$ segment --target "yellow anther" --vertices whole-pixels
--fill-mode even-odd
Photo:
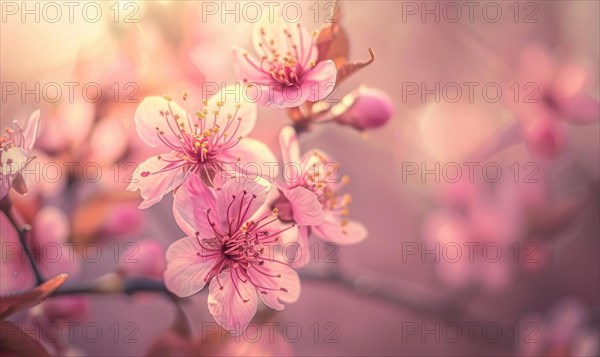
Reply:
[[[343,197],[341,202],[342,206],[346,206],[350,204],[352,200],[352,196],[349,194],[345,194]]]
[[[172,101],[172,98],[170,96],[166,95],[164,95],[163,98],[168,101]]]

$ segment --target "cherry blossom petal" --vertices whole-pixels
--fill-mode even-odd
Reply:
[[[286,126],[280,131],[279,141],[281,149],[282,157],[284,165],[289,165],[295,163],[300,163],[301,156],[300,155],[300,149],[297,137],[296,131],[292,127]]]
[[[238,335],[242,333],[255,314],[257,309],[257,300],[255,287],[249,282],[240,280],[236,273],[228,270],[222,272],[216,277],[212,279],[209,287],[208,308],[217,323],[234,335]]]
[[[268,306],[276,310],[282,310],[286,307],[280,302],[291,303],[297,301],[300,293],[300,283],[298,275],[295,270],[286,264],[281,262],[266,261],[262,266],[252,265],[248,270],[248,274],[252,282],[256,284],[259,295],[264,303]],[[264,287],[261,290],[260,286]]]
[[[176,221],[180,228],[189,236],[195,236],[197,231],[201,238],[209,238],[214,237],[214,233],[207,218],[207,211],[210,209],[216,212],[216,196],[214,190],[207,187],[200,177],[194,174],[189,174],[183,182],[182,186],[175,194],[173,206],[173,213]]]
[[[278,161],[273,153],[268,146],[261,141],[250,138],[244,138],[234,147],[227,152],[223,154],[224,161],[232,162],[239,161],[241,169],[244,170],[245,174],[251,177],[261,176],[270,180],[274,179],[278,173],[276,169]]]
[[[150,147],[158,147],[162,146],[167,147],[160,137],[174,145],[179,145],[179,139],[173,130],[178,131],[177,127],[178,125],[173,118],[176,114],[181,118],[180,123],[184,123],[184,128],[189,132],[188,126],[187,113],[176,103],[159,96],[145,97],[137,108],[135,115],[136,130],[140,138]],[[160,112],[170,113],[167,119]],[[157,129],[165,134],[160,136]]]
[[[154,156],[141,163],[132,176],[131,181],[127,189],[133,191],[140,190],[141,195],[144,200],[139,206],[139,208],[147,208],[161,201],[163,197],[181,184],[186,174],[183,168],[178,168],[157,172],[172,164],[164,160],[174,161],[179,159],[174,153],[160,155],[161,159],[156,156]],[[147,175],[144,173],[151,173]]]
[[[328,60],[320,62],[311,70],[307,74],[303,81],[302,88],[307,91],[309,95],[307,98],[308,101],[314,102],[322,100],[328,96],[334,89],[336,83],[337,71],[335,64],[332,60]]]
[[[287,108],[296,107],[302,104],[310,97],[314,95],[313,93],[315,87],[311,87],[304,82],[301,87],[291,86],[284,87],[280,89],[276,88],[271,88],[265,95],[264,91],[262,94],[268,97],[267,105],[277,108]],[[331,90],[333,90],[332,86]]]
[[[316,62],[319,55],[318,50],[316,44],[316,40],[307,28],[303,26],[299,23],[294,24],[289,24],[289,29],[292,36],[292,40],[299,50],[299,55],[298,59],[302,66],[306,68],[312,62]]]
[[[332,213],[328,213],[323,223],[317,226],[312,227],[314,234],[325,240],[333,242],[337,244],[344,245],[355,244],[365,239],[368,233],[366,227],[360,223],[350,220],[342,220],[340,216]]]
[[[205,278],[217,261],[218,255],[213,257],[208,255],[212,253],[203,249],[200,245],[195,237],[184,237],[171,244],[166,252],[166,256],[167,266],[164,275],[165,285],[169,291],[180,297],[187,297],[192,295],[203,289],[206,284]]]
[[[238,78],[244,83],[263,84],[271,82],[273,77],[261,70],[259,62],[245,50],[238,47],[232,47],[232,61]]]
[[[14,147],[0,153],[0,199],[6,196],[15,182],[20,184],[16,188],[18,192],[22,194],[27,192],[27,188],[22,180],[22,178],[19,174],[20,172],[25,166],[28,160],[28,158],[21,148]]]
[[[28,120],[27,124],[24,130],[24,136],[25,140],[23,144],[23,147],[26,153],[29,153],[33,148],[35,144],[38,135],[40,119],[40,110],[35,110],[31,115]]]
[[[28,160],[26,153],[19,147],[12,147],[1,154],[0,168],[0,172],[4,175],[9,175],[13,176],[20,172],[25,166]]]
[[[308,264],[311,256],[310,252],[309,243],[309,227],[298,227],[297,234],[297,238],[296,242],[297,246],[296,256],[292,258],[289,256],[289,252],[290,248],[284,253],[288,256],[284,257],[290,264],[294,269],[298,269]]]
[[[256,104],[250,101],[248,97],[239,85],[231,85],[222,89],[218,92],[208,99],[206,107],[207,111],[206,118],[207,123],[218,125],[221,132],[227,132],[230,136],[235,135],[234,137],[247,136],[253,129],[256,122]]]
[[[256,212],[265,202],[271,186],[269,182],[260,178],[253,180],[249,178],[241,176],[228,181],[223,186],[216,194],[217,204],[217,215],[221,220],[222,228],[227,232],[236,230]]]
[[[289,227],[289,224],[280,223],[277,227],[277,230],[284,230],[279,236],[279,240],[282,247],[281,256],[276,259],[289,264],[292,268],[297,269],[306,265],[310,259],[310,252],[308,239],[309,233],[309,228],[304,226],[299,226]]]
[[[317,197],[313,192],[303,187],[297,187],[290,190],[283,191],[283,193],[292,205],[294,221],[299,225],[317,225],[323,223],[325,217],[322,206]]]

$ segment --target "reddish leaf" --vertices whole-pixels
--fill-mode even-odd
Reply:
[[[337,68],[339,68],[346,63],[349,57],[349,40],[345,30],[343,28],[340,21],[341,13],[338,3],[336,2],[331,19],[331,24],[324,26],[320,29],[316,43],[319,55],[318,61],[321,61],[330,59],[334,61]]]
[[[27,357],[32,356],[38,356],[40,357],[51,356],[41,344],[34,338],[22,330],[14,324],[6,321],[0,321],[0,352],[2,355]]]
[[[338,69],[336,84],[338,84],[351,75],[370,64],[374,61],[375,57],[373,50],[369,48],[370,59],[363,61],[346,63],[342,67]]]
[[[68,277],[68,274],[61,274],[38,286],[32,290],[23,293],[19,293],[12,295],[0,297],[0,320],[3,320],[17,312],[38,304],[44,300],[52,293],[65,283]]]

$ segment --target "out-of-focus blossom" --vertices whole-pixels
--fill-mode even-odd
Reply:
[[[277,310],[284,310],[283,302],[290,303],[299,299],[300,283],[297,273],[275,253],[281,233],[292,226],[279,230],[272,225],[277,219],[274,212],[263,210],[271,185],[264,180],[250,181],[241,176],[226,182],[220,190],[206,187],[199,177],[194,175],[189,178],[175,196],[174,213],[179,226],[188,235],[169,246],[166,254],[167,266],[164,277],[166,287],[180,297],[187,297],[199,291],[210,281],[208,303],[209,311],[222,327],[235,334],[241,334],[257,311],[257,293],[266,305]]]
[[[142,240],[134,243],[135,250],[135,254],[128,258],[124,259],[120,264],[120,269],[126,276],[137,277],[145,277],[157,279],[161,278],[166,266],[166,263],[163,250],[158,242],[151,240]]]
[[[311,33],[298,23],[294,24],[289,24],[282,21],[257,26],[254,32],[253,40],[256,53],[260,56],[257,60],[246,51],[237,47],[232,48],[232,58],[238,77],[242,82],[251,84],[255,91],[251,96],[261,104],[281,108],[296,107],[307,101],[314,102],[324,99],[333,91],[336,81],[337,72],[335,63],[331,60],[318,61],[319,53],[316,43],[317,32]]]
[[[81,260],[77,254],[74,254],[74,247],[68,243],[70,232],[70,222],[67,216],[61,209],[51,206],[46,206],[40,210],[33,221],[31,239],[29,246],[33,250],[37,264],[41,272],[45,276],[49,276],[61,273],[67,273],[71,276],[77,276],[80,270]]]
[[[142,224],[144,220],[142,215],[132,202],[116,202],[108,203],[106,208],[111,210],[103,215],[105,217],[96,235],[116,238],[114,237],[125,236],[136,231]]]
[[[510,282],[517,267],[523,264],[539,265],[543,263],[540,244],[531,240],[527,241],[528,231],[528,219],[532,206],[543,201],[540,184],[517,184],[510,180],[502,180],[493,189],[476,183],[470,183],[465,179],[450,185],[445,195],[445,205],[429,214],[423,225],[423,239],[428,249],[438,249],[449,253],[436,262],[436,270],[441,281],[454,288],[466,288],[472,286],[477,286],[489,291],[503,290]],[[521,257],[524,245],[529,243],[535,250],[535,255],[524,263]],[[453,255],[458,246],[463,253],[456,260]],[[515,251],[515,241],[521,255],[511,255],[505,253]],[[504,253],[499,260],[496,256],[496,249]]]
[[[340,103],[334,106],[331,110],[337,123],[350,126],[360,131],[376,128],[385,125],[391,118],[394,114],[394,108],[390,97],[383,91],[365,86],[361,86],[344,97]]]
[[[30,117],[26,126],[24,129],[15,121],[16,130],[9,128],[5,128],[5,133],[0,136],[0,199],[4,198],[8,193],[11,187],[21,194],[27,193],[27,187],[20,173],[31,160],[30,153],[34,146],[37,136],[39,125],[39,111],[35,111]]]
[[[587,93],[588,74],[585,69],[574,63],[564,62],[560,63],[553,59],[546,49],[540,46],[530,46],[524,50],[520,57],[515,81],[510,82],[506,92],[514,94],[505,97],[504,103],[516,116],[522,126],[522,132],[528,146],[532,152],[547,158],[553,158],[559,155],[565,147],[564,130],[560,121],[574,125],[587,125],[600,121],[600,103]]]
[[[519,339],[516,349],[518,356],[596,356],[600,351],[599,337],[600,331],[592,327],[592,323],[588,318],[586,308],[578,300],[568,299],[559,302],[552,306],[551,311],[543,316],[535,314],[524,317],[518,324],[523,337]]]
[[[240,172],[239,163],[244,162],[262,163],[267,162],[275,162],[274,156],[267,146],[260,141],[243,137],[252,131],[256,120],[256,106],[244,99],[242,95],[236,95],[236,101],[226,101],[226,94],[233,91],[232,87],[227,87],[204,102],[204,108],[195,114],[190,114],[167,97],[147,97],[139,106],[135,115],[136,127],[139,135],[146,144],[152,147],[162,147],[166,153],[151,158],[140,164],[138,169],[134,174],[128,189],[134,191],[139,189],[144,200],[139,208],[146,208],[158,202],[169,192],[181,185],[186,175],[190,174],[203,177],[210,185],[220,182],[214,176],[223,174],[227,171]]]
[[[280,142],[284,166],[286,172],[282,182],[277,182],[277,187],[280,194],[273,204],[278,210],[280,220],[284,222],[295,222],[299,228],[298,240],[300,257],[296,257],[295,264],[299,266],[305,265],[309,259],[308,236],[312,233],[325,240],[342,245],[358,243],[366,238],[367,230],[361,223],[348,219],[351,196],[347,194],[340,196],[337,192],[349,181],[347,176],[341,178],[337,175],[339,164],[329,159],[324,153],[314,150],[300,157],[300,149],[295,130],[290,127],[284,127],[280,134]]]
[[[85,318],[89,315],[90,302],[87,296],[63,296],[46,300],[46,301],[39,306],[39,313],[42,314],[52,321],[57,321],[61,320],[64,321],[79,320]]]

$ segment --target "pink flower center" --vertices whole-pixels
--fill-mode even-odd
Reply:
[[[164,131],[157,127],[156,130],[158,138],[169,148],[177,153],[178,160],[168,160],[160,156],[158,158],[167,164],[161,169],[154,172],[145,171],[141,173],[142,178],[170,170],[181,168],[206,174],[209,178],[216,172],[224,170],[225,165],[237,164],[234,162],[223,161],[221,154],[237,145],[243,138],[237,134],[240,127],[242,118],[238,115],[240,107],[239,103],[234,113],[226,113],[227,121],[223,129],[217,122],[225,102],[218,102],[216,110],[209,113],[206,100],[202,110],[197,112],[194,119],[186,111],[186,117],[182,118],[173,112],[169,99],[168,110],[163,110],[159,112],[167,124],[168,128],[173,135],[165,135]]]
[[[11,148],[16,147],[24,147],[25,141],[24,130],[16,122],[15,124],[17,128],[17,132],[10,128],[5,128],[4,134],[0,135],[0,151],[6,151]]]
[[[266,261],[280,264],[284,263],[274,259],[273,250],[279,239],[281,233],[293,227],[293,225],[280,230],[274,230],[268,226],[277,221],[277,209],[265,214],[256,220],[246,220],[251,206],[257,197],[244,191],[242,195],[232,196],[227,211],[227,220],[219,227],[211,218],[211,210],[207,210],[207,219],[213,230],[214,238],[201,238],[197,235],[198,242],[207,254],[196,253],[200,258],[217,258],[213,267],[206,275],[204,279],[207,283],[211,278],[216,278],[218,285],[223,288],[218,275],[228,267],[235,288],[244,302],[249,301],[240,292],[237,285],[237,281],[250,282],[260,293],[265,294],[269,291],[287,291],[281,286],[265,286],[251,277],[250,270],[270,278],[278,278],[282,276],[270,274],[262,268]]]
[[[351,195],[347,194],[341,196],[335,193],[340,188],[333,185],[339,183],[339,187],[346,184],[350,181],[348,176],[343,176],[340,183],[337,175],[333,174],[337,172],[338,163],[334,162],[330,162],[324,157],[317,152],[313,152],[311,160],[315,161],[313,165],[305,173],[304,171],[302,177],[289,188],[302,187],[312,191],[317,197],[322,206],[323,210],[340,214],[343,218],[340,225],[345,226],[349,223],[346,218],[349,216],[349,206],[352,200]],[[279,217],[283,222],[293,222],[293,205],[281,192],[278,200],[274,203],[274,207],[280,212]],[[336,167],[335,172],[327,168]]]
[[[313,46],[314,40],[311,35],[311,44],[309,49],[303,48],[303,34],[301,30],[300,23],[297,27],[300,45],[300,49],[296,43],[295,44],[291,33],[287,29],[283,29],[283,36],[286,42],[284,47],[288,49],[284,54],[280,53],[274,38],[269,38],[265,28],[260,28],[260,41],[258,45],[260,51],[261,61],[259,68],[248,59],[248,62],[258,70],[270,76],[274,81],[284,87],[293,86],[300,87],[307,70],[315,66],[315,62],[307,63],[302,63],[300,59],[306,50],[310,51],[307,57],[308,59],[313,50]],[[247,82],[246,78],[243,82]]]

